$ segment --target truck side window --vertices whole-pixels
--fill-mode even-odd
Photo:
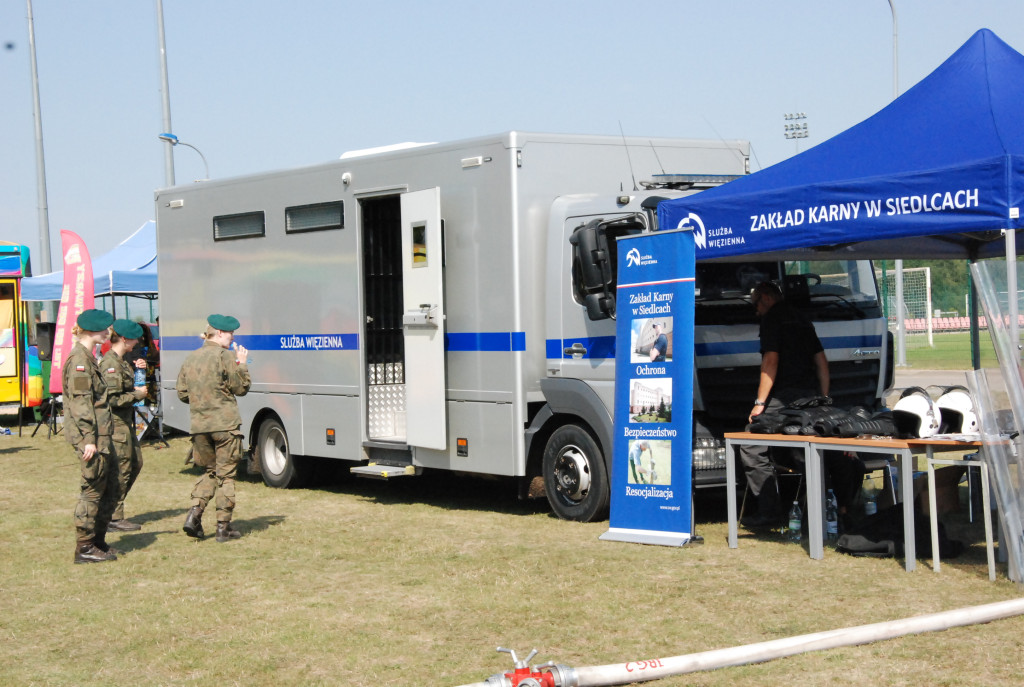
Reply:
[[[285,231],[290,234],[295,233],[341,229],[344,229],[344,206],[343,201],[335,201],[298,206],[286,207],[285,212]]]
[[[213,217],[213,236],[215,241],[244,238],[263,237],[266,233],[265,213],[262,211],[219,216]]]

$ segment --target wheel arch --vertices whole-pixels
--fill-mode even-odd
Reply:
[[[287,426],[280,414],[271,408],[265,407],[255,413],[249,425],[246,435],[246,442],[247,450],[252,466],[250,470],[251,474],[262,474],[262,466],[256,446],[261,425],[267,420],[271,419],[275,420],[283,426],[287,433]]]
[[[547,379],[540,382],[546,402],[534,416],[526,432],[527,476],[533,476],[541,474],[540,468],[546,443],[551,434],[560,427],[572,423],[580,424],[591,434],[599,446],[606,469],[610,475],[613,445],[613,428],[612,417],[595,391],[584,382],[574,379]]]

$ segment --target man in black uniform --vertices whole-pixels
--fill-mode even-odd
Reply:
[[[752,302],[760,318],[760,350],[762,357],[757,395],[747,422],[766,410],[778,410],[797,399],[814,395],[828,396],[830,380],[827,360],[821,343],[812,324],[786,302],[778,286],[770,282],[761,282],[752,292]],[[757,499],[759,514],[744,518],[744,526],[756,526],[773,524],[781,518],[782,512],[775,473],[769,459],[769,447],[748,445],[740,448],[740,456],[751,491]]]
[[[663,328],[661,323],[655,322],[652,326],[656,337],[650,351],[650,358],[651,362],[666,362],[666,357],[668,344],[666,335],[663,332]]]

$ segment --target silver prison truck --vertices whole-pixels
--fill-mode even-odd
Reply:
[[[335,161],[303,168],[172,187],[156,191],[161,321],[161,396],[165,425],[188,431],[189,411],[173,391],[184,356],[199,346],[208,313],[231,314],[242,322],[237,339],[251,350],[252,390],[238,400],[252,464],[270,487],[299,486],[308,475],[310,457],[350,461],[355,473],[377,477],[416,475],[427,469],[519,478],[522,496],[544,494],[560,518],[588,521],[607,515],[613,428],[616,236],[656,229],[656,204],[748,173],[749,146],[746,142],[564,135],[510,132],[452,143],[408,145],[346,154]],[[721,431],[742,428],[756,384],[757,328],[748,299],[754,277],[780,278],[791,263],[721,264],[713,268],[722,283],[698,296],[696,411],[698,484],[722,483]],[[845,261],[829,268],[838,295],[822,306],[824,339],[872,340],[879,344],[829,347],[829,358],[849,364],[858,400],[871,405],[883,390],[885,320],[881,319],[869,262],[853,285]],[[837,375],[834,390],[840,397],[845,378]]]

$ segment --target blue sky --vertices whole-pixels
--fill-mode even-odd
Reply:
[[[620,1],[449,0],[445,2],[314,0],[163,0],[173,132],[202,151],[215,178],[324,162],[350,150],[406,141],[446,141],[510,130],[615,134],[692,137],[751,140],[754,170],[766,167],[796,153],[796,142],[783,138],[784,113],[805,111],[810,133],[799,149],[820,143],[884,107],[892,97],[892,23],[888,0],[726,0]],[[34,0],[34,12],[52,255],[59,264],[59,229],[81,234],[94,256],[107,251],[153,216],[153,190],[164,185],[161,100],[155,0]],[[5,0],[0,13],[0,240],[25,243],[37,255],[39,246],[34,128],[25,1]],[[897,0],[900,91],[905,91],[941,63],[979,28],[989,28],[1013,47],[1024,52],[1024,3],[1019,0]],[[201,158],[181,145],[175,151],[176,181],[184,184],[205,175]]]

